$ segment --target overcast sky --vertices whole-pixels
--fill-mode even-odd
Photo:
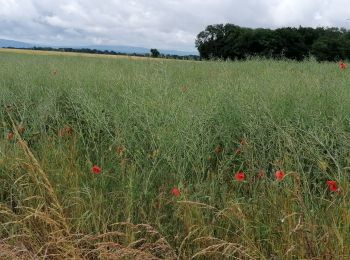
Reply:
[[[115,45],[127,45],[151,48],[186,50],[195,50],[194,43],[196,35],[209,24],[226,23],[233,23],[239,26],[273,28],[285,26],[332,26],[350,28],[350,21],[346,21],[350,16],[350,0],[136,0],[132,1],[124,0],[0,0],[0,38],[56,45],[87,45],[92,44]]]

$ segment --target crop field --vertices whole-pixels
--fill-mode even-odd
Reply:
[[[218,61],[198,62],[155,59],[106,58],[102,56],[43,55],[0,50],[0,259],[350,259],[350,69],[340,69],[337,63],[318,63],[313,60],[301,62],[255,59],[239,62],[222,62]]]

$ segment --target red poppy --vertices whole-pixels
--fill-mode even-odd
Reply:
[[[265,176],[265,174],[264,170],[260,170],[258,174],[258,178],[264,178]]]
[[[182,194],[181,193],[178,187],[174,187],[171,192],[173,196],[178,197]]]
[[[92,173],[97,174],[101,173],[102,170],[99,166],[95,165],[92,167]]]
[[[237,148],[235,152],[238,156],[241,152],[241,149],[239,148]]]
[[[338,192],[339,190],[338,186],[336,181],[328,180],[327,183],[329,190],[333,192]]]
[[[7,136],[8,140],[13,140],[14,137],[14,133],[13,132],[9,132]]]
[[[282,170],[278,170],[277,172],[276,170],[275,176],[277,181],[282,181],[284,179],[285,175],[285,174]]]
[[[240,171],[235,174],[235,179],[240,182],[243,181],[244,181],[245,177],[245,173],[242,171]]]
[[[345,64],[343,60],[340,60],[339,64],[339,68],[342,70],[346,69],[347,65]]]

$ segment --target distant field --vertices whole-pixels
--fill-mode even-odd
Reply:
[[[98,54],[81,53],[73,52],[68,52],[48,51],[34,50],[18,49],[14,49],[0,48],[0,53],[7,53],[28,54],[35,55],[56,56],[62,56],[83,57],[97,57],[102,58],[100,57],[107,58],[112,58],[137,59],[151,59],[153,60],[154,58],[147,57],[143,57],[124,55],[110,55],[102,54],[104,55]]]
[[[340,70],[337,63],[328,63],[261,60],[256,59],[243,62],[198,62],[124,57],[111,60],[105,56],[95,55],[18,51],[0,49],[0,127],[0,259],[72,258],[99,259],[350,259],[350,101],[350,70]]]

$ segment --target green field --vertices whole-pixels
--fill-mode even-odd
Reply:
[[[0,124],[0,259],[68,258],[105,259],[350,259],[350,70],[341,71],[336,63],[318,63],[312,60],[303,62],[262,60],[256,59],[240,62],[194,62],[154,59],[133,60],[125,58],[109,59],[87,55],[83,57],[27,54],[0,51]],[[275,179],[276,170],[281,170],[287,175],[280,182]],[[331,191],[326,183],[330,180],[337,181],[337,191]],[[244,181],[235,180],[235,174],[241,170],[245,173]],[[97,175],[91,172],[95,164],[103,170]],[[180,196],[172,194],[173,187],[179,188]]]

